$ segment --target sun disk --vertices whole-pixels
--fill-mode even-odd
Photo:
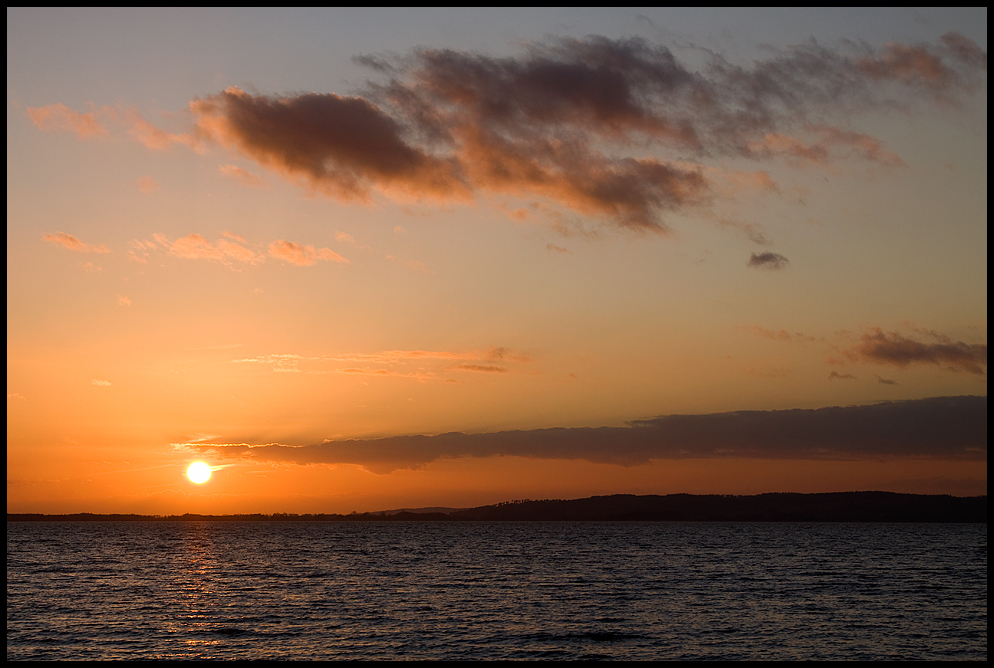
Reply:
[[[202,462],[195,462],[188,467],[187,474],[190,480],[195,483],[205,483],[211,476],[211,467]]]

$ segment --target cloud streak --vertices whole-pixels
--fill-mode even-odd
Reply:
[[[501,374],[512,373],[514,366],[533,362],[533,357],[527,353],[500,346],[492,346],[485,350],[469,351],[392,350],[373,353],[357,353],[333,356],[313,356],[307,357],[291,353],[283,353],[231,360],[235,363],[256,363],[270,366],[274,371],[301,371],[299,365],[307,363],[309,373],[327,373],[332,372],[363,375],[408,377],[419,380],[440,379],[439,374],[450,370]]]
[[[153,234],[154,241],[132,241],[133,248],[129,253],[129,258],[143,264],[147,262],[148,251],[160,248],[165,250],[173,256],[185,259],[214,261],[230,268],[258,265],[265,261],[266,254],[252,250],[248,241],[240,235],[225,230],[220,239],[212,242],[200,234],[194,233],[174,240],[160,233]],[[330,261],[340,263],[348,263],[347,259],[329,248],[318,248],[281,239],[269,242],[267,250],[269,256],[297,266],[311,266],[320,261]]]
[[[332,441],[313,445],[190,443],[180,447],[221,457],[248,457],[257,460],[303,464],[356,464],[378,474],[401,469],[418,469],[438,459],[505,456],[585,461],[630,466],[645,464],[653,460],[726,458],[836,460],[859,458],[930,458],[984,461],[987,455],[987,397],[961,396],[890,402],[872,405],[771,411],[742,411],[702,415],[672,415],[631,422],[626,428],[561,428],[479,434],[450,433],[433,436],[406,436],[367,440]]]
[[[985,375],[987,366],[987,344],[969,344],[959,341],[953,341],[946,336],[932,333],[934,337],[940,339],[935,343],[924,342],[893,332],[884,332],[879,328],[874,328],[863,334],[859,342],[846,351],[847,357],[854,361],[864,361],[904,368],[916,364],[926,364],[942,366],[954,371],[960,371],[977,375]]]
[[[110,249],[103,245],[94,245],[83,242],[72,235],[62,232],[44,235],[42,239],[47,242],[62,246],[72,251],[88,253],[111,253]]]

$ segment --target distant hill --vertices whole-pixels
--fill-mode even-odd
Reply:
[[[176,516],[116,515],[82,513],[69,515],[7,514],[7,521],[381,521],[612,521],[745,522],[888,522],[987,523],[987,497],[956,497],[945,495],[921,495],[886,492],[840,492],[815,494],[773,493],[749,496],[676,494],[670,495],[613,495],[571,500],[512,501],[469,509],[420,508],[346,515],[334,514],[294,514],[208,515],[188,514]]]
[[[421,508],[406,508],[371,512],[368,514],[388,516],[405,513],[422,514],[437,514],[439,513],[448,515],[456,511],[465,510],[461,508],[443,507],[425,507]]]
[[[570,500],[519,501],[453,512],[450,516],[454,520],[517,521],[695,521],[722,522],[987,522],[986,497],[956,497],[944,495],[920,495],[885,492],[843,492],[814,494],[773,493],[750,496],[676,494],[661,496],[612,495]]]

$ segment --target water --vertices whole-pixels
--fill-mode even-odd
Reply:
[[[987,659],[987,526],[981,524],[453,523],[213,522],[7,523],[7,659],[730,659]]]

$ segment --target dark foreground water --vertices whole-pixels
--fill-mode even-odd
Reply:
[[[118,523],[7,523],[7,659],[284,659],[987,659],[987,526],[981,524],[441,523],[122,522]]]

